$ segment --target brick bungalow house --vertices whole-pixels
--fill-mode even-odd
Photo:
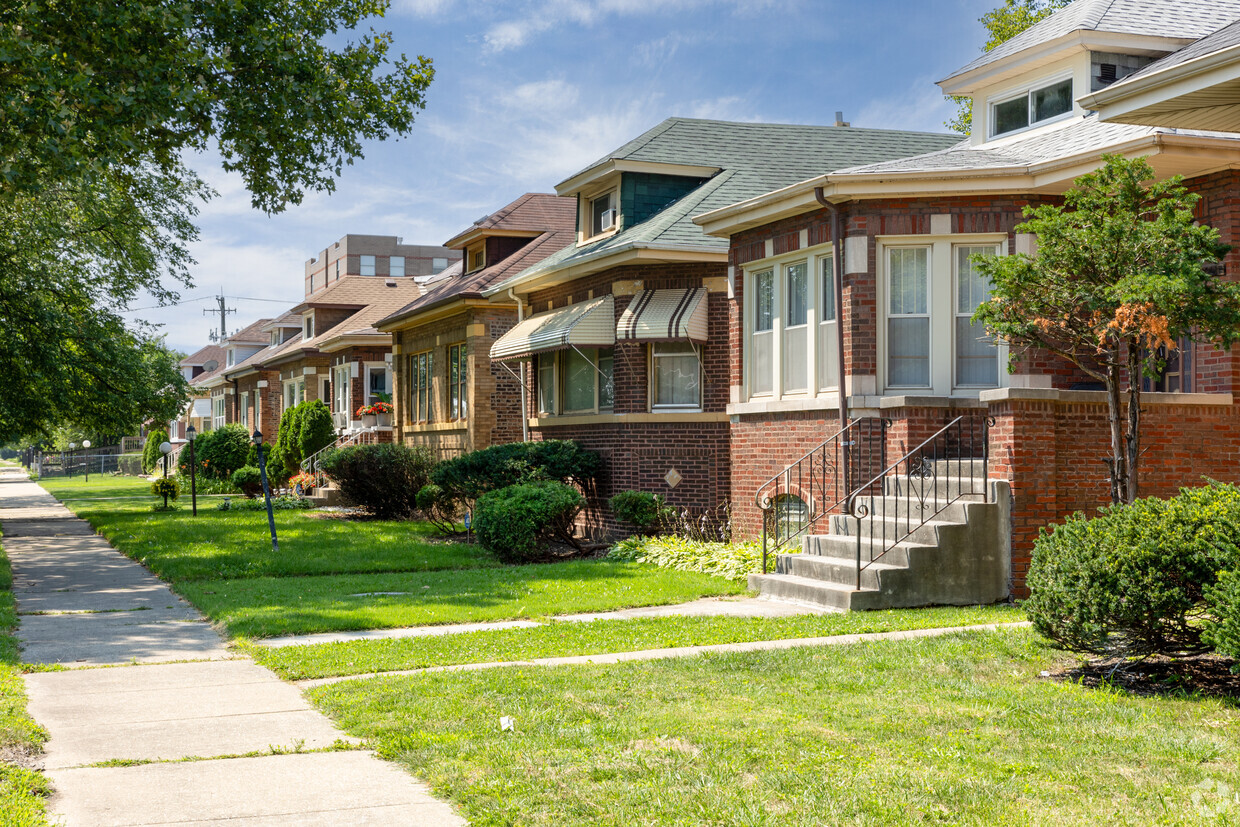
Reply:
[[[235,383],[229,380],[228,372],[266,348],[269,342],[269,336],[265,328],[273,319],[265,318],[256,321],[229,336],[219,344],[224,353],[221,362],[214,371],[202,374],[192,382],[192,389],[209,399],[209,419],[199,431],[213,430],[236,421],[238,416],[238,400]]]
[[[210,428],[211,416],[210,394],[196,387],[198,380],[214,373],[224,366],[225,350],[218,345],[212,344],[204,347],[181,360],[178,365],[185,380],[190,383],[191,397],[182,416],[176,421],[170,424],[169,433],[172,440],[184,440],[186,429],[191,423],[199,433]]]
[[[1205,107],[1196,117],[1165,118],[1178,96],[1194,91],[1156,82],[1201,55],[1232,48],[1240,35],[1232,25],[1203,48],[1193,43],[1240,18],[1240,1],[1153,0],[1139,4],[1078,0],[939,82],[944,93],[973,99],[973,132],[954,147],[892,161],[849,167],[822,165],[827,172],[715,210],[697,210],[696,222],[711,236],[728,240],[732,293],[727,318],[735,339],[729,371],[734,516],[745,533],[756,534],[780,510],[805,532],[784,532],[818,559],[780,559],[778,575],[756,578],[763,591],[847,607],[1000,599],[1009,591],[1022,595],[1030,552],[1040,526],[1107,502],[1109,445],[1104,394],[1068,365],[1043,355],[1024,356],[1009,375],[1006,350],[968,321],[988,286],[971,271],[970,253],[1035,253],[1036,239],[1015,233],[1024,206],[1057,201],[1077,176],[1100,166],[1103,153],[1147,157],[1159,176],[1182,175],[1201,199],[1200,219],[1220,229],[1224,243],[1240,244],[1240,135],[1180,127],[1239,128],[1233,80],[1229,107]],[[1208,477],[1240,479],[1240,410],[1235,403],[1240,356],[1186,340],[1145,396],[1143,493],[1164,495]],[[891,524],[923,510],[931,517],[874,566],[852,563],[875,552],[860,523],[839,516],[838,491],[795,484],[785,469],[806,470],[802,458],[830,440],[840,426],[835,324],[843,325],[843,383],[851,418],[878,423],[883,459],[892,464],[958,416],[972,428],[991,423],[985,444],[933,444],[958,466],[912,458],[882,481],[870,520]],[[1081,106],[1081,99],[1114,115],[1146,122],[1155,106],[1136,84],[1142,81],[1163,89],[1162,127],[1107,122]],[[926,490],[957,501],[945,513],[925,504]],[[975,474],[992,483],[965,496],[965,479]],[[868,436],[855,429],[841,437],[858,449]],[[969,537],[969,522],[987,525],[984,538]],[[903,506],[884,495],[919,493]],[[1220,102],[1216,96],[1198,90],[1198,105]],[[1225,260],[1228,273],[1240,264],[1238,250]],[[842,263],[840,295],[833,286],[836,263]],[[913,571],[926,588],[908,586]],[[971,578],[976,588],[952,588]],[[1001,510],[990,515],[983,499]]]
[[[958,142],[955,136],[880,130],[726,122],[672,118],[639,136],[557,186],[556,192],[576,203],[575,241],[540,262],[481,291],[489,298],[516,297],[522,319],[490,348],[491,361],[513,363],[524,374],[526,425],[531,439],[572,439],[604,456],[604,470],[588,516],[596,530],[618,529],[605,500],[623,489],[650,490],[695,513],[713,512],[730,499],[731,459],[729,417],[730,367],[737,342],[729,323],[732,306],[728,240],[704,234],[691,217],[806,178],[823,168],[870,162],[944,148]]]
[[[238,422],[249,432],[256,430],[268,434],[264,429],[270,423],[278,423],[282,404],[281,388],[278,371],[267,367],[267,363],[299,342],[302,331],[302,320],[299,314],[288,312],[262,325],[261,331],[267,338],[268,346],[224,371],[225,378],[233,387],[233,404],[228,410],[228,423]]]
[[[490,358],[491,345],[517,322],[516,302],[501,293],[488,301],[483,296],[483,290],[535,264],[575,241],[576,203],[553,194],[527,193],[447,241],[445,245],[464,256],[464,271],[426,286],[423,295],[375,325],[393,339],[397,439],[405,444],[427,446],[439,459],[523,438],[520,404],[521,390],[517,374]]]

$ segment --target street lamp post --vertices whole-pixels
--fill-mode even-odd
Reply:
[[[271,497],[267,474],[263,441],[263,435],[256,429],[252,435],[252,441],[256,447],[259,464],[261,480],[264,494],[269,525],[272,541],[273,551],[278,552],[278,541],[271,502]]]
[[[69,478],[72,479],[72,473],[74,457],[74,453],[77,447],[77,443],[71,442],[69,445],[70,450],[68,460],[68,464],[67,469]],[[64,460],[62,460],[62,465],[64,464]]]
[[[171,443],[165,441],[160,444],[159,449],[163,457],[163,477],[166,481],[168,472],[168,457],[172,449]],[[164,507],[167,508],[168,502],[168,495],[164,492]]]
[[[88,453],[86,456],[86,462],[84,466],[85,472],[85,482],[89,483],[89,466],[90,462]],[[82,444],[83,448],[88,450],[91,446],[91,440],[84,440]]]
[[[189,463],[191,478],[191,489],[192,511],[193,516],[196,516],[196,465],[194,449],[194,442],[196,435],[196,430],[191,423],[186,430],[186,436],[188,440],[188,447],[190,454]]]

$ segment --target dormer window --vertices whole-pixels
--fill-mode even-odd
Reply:
[[[314,316],[311,314],[303,317],[303,340],[309,340],[313,338],[315,334]]]
[[[270,346],[277,346],[280,342],[280,335],[278,330],[273,330],[270,334]]]
[[[590,231],[588,237],[593,237],[615,229],[618,217],[615,200],[615,191],[610,191],[590,200]]]
[[[1056,118],[1071,112],[1073,107],[1072,78],[1068,78],[1023,92],[1019,95],[991,105],[992,122],[991,135],[996,136],[1018,131]]]
[[[235,363],[235,354],[234,350],[230,348],[227,352],[227,366],[232,367]]]
[[[360,275],[365,276],[374,276],[376,273],[376,257],[373,255],[360,255]]]
[[[481,269],[486,265],[485,244],[482,243],[468,249],[467,253],[469,266],[468,269],[470,273]]]

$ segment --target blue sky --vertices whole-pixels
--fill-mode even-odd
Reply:
[[[193,246],[195,287],[185,290],[181,306],[133,313],[134,317],[164,324],[169,345],[188,353],[200,348],[219,319],[202,313],[221,288],[239,312],[228,319],[231,330],[280,311],[302,299],[304,261],[347,232],[403,236],[407,243],[437,244],[526,191],[545,191],[590,162],[670,116],[819,124],[831,123],[838,109],[853,126],[939,131],[952,112],[934,82],[976,57],[986,36],[978,18],[1000,0],[869,0],[548,0],[395,0],[386,17],[375,25],[393,31],[396,51],[431,56],[437,72],[425,108],[408,138],[368,145],[364,158],[347,167],[333,195],[309,193],[302,204],[272,218],[252,209],[239,180],[220,171],[217,157],[197,156],[190,162],[220,194],[200,214],[201,240]]]

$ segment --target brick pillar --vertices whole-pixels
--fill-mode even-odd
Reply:
[[[1054,403],[1049,401],[1009,399],[992,404],[989,411],[996,421],[990,432],[990,456],[988,472],[991,479],[1007,479],[1012,489],[1012,594],[1018,598],[1028,597],[1025,581],[1034,543],[1041,527],[1051,524],[1059,517],[1057,477],[1058,462]]]

